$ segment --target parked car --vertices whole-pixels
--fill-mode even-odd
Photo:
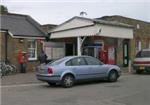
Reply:
[[[110,81],[110,82],[114,82],[117,81],[118,77],[121,75],[121,71],[119,67],[115,65],[112,65],[104,64],[100,61],[97,59],[93,57],[87,56],[68,56],[70,57],[65,57],[49,63],[47,64],[43,64],[37,67],[36,72],[36,76],[38,80],[44,81],[48,83],[50,85],[54,85],[57,83],[61,84],[64,87],[69,88],[67,87],[71,87],[75,84],[74,83],[84,80],[89,80],[102,79],[106,79]]]
[[[133,69],[137,71],[135,72],[139,74],[145,71],[148,72],[150,72],[150,49],[144,49],[142,50],[137,53],[135,58],[133,62]]]

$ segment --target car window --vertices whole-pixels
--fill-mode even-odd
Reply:
[[[55,60],[53,61],[48,63],[48,65],[52,66],[61,64],[63,62],[67,59],[65,58],[60,58],[62,59]]]
[[[86,63],[84,59],[80,57],[81,58],[75,58],[70,60],[65,64],[68,66],[75,66],[86,65]]]
[[[150,51],[141,51],[137,53],[136,57],[140,58],[145,57],[150,57]]]
[[[72,62],[71,61],[73,60],[68,60],[70,61],[66,62],[66,66],[72,66]]]
[[[103,63],[97,59],[92,57],[85,57],[85,59],[89,66],[90,65],[102,65]]]

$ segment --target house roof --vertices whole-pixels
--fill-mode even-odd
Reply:
[[[95,19],[97,18],[93,19],[82,17],[76,16],[72,18],[59,25],[53,29],[48,31],[49,33],[53,32],[57,32],[54,30],[57,29],[59,27],[60,27],[65,24],[68,23],[73,20],[76,19],[86,20],[92,22],[94,24],[102,24],[106,25],[115,26],[129,28],[133,28],[133,26],[128,24],[123,23],[116,21],[108,21],[100,19]],[[64,30],[60,30],[58,31],[62,31]],[[78,26],[77,28],[79,28]]]
[[[110,16],[105,16],[98,18],[95,19],[107,20],[105,21],[111,21],[115,20],[122,23],[126,22],[122,20],[123,21],[118,21],[120,18],[120,20],[123,19],[130,20],[138,22],[141,22],[146,24],[150,24],[150,22],[136,19],[128,17],[117,15],[114,15]],[[129,24],[134,25],[132,23]],[[128,23],[127,22],[127,24],[128,24]]]
[[[123,23],[132,25],[134,28],[134,32],[135,30],[134,35],[139,37],[140,35],[140,37],[147,36],[145,37],[149,36],[148,37],[150,36],[150,31],[149,26],[150,28],[150,22],[148,22],[136,19],[122,16],[117,15],[114,15],[110,16],[106,16],[99,18],[96,19],[100,19],[108,21],[117,21]]]
[[[82,17],[77,17],[76,15],[76,18],[84,19],[92,21],[96,23],[102,24],[111,25],[117,26],[124,27],[132,28],[134,26],[127,24],[115,21],[108,21],[100,19],[93,19]]]
[[[45,25],[41,25],[41,29],[42,28],[44,32],[48,32],[48,31],[53,29],[58,26],[55,24],[43,24]]]
[[[33,19],[29,16],[27,15],[13,14],[9,13],[7,14],[2,14],[0,15],[1,21],[0,30],[8,30],[13,36],[24,37],[44,37],[46,36],[46,32],[45,34],[44,31],[41,30],[40,25],[39,23],[38,23]]]
[[[99,19],[93,19],[93,21],[95,21],[97,23],[109,25],[119,26],[122,27],[133,28],[133,26],[128,24],[123,23],[115,21],[107,21]]]

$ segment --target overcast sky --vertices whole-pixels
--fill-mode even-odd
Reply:
[[[145,21],[150,22],[150,0],[127,0],[121,1],[123,0],[0,0],[3,5],[7,6],[9,12],[17,13],[21,14],[25,14],[29,15],[41,24],[59,24],[74,16],[79,16],[79,15],[81,11],[84,11],[88,14],[84,17],[92,18],[96,18],[104,16],[116,15],[120,15],[124,16],[141,20]]]

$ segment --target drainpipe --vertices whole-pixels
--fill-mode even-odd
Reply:
[[[7,54],[8,50],[7,52],[8,42],[8,29],[5,34],[5,61],[7,64],[8,58],[7,60],[8,56]]]
[[[77,55],[80,56],[81,56],[81,37],[79,35],[77,38]]]

